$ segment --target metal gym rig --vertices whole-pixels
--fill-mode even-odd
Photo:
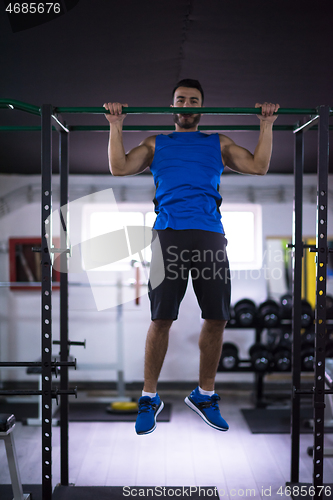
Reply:
[[[329,105],[309,109],[287,108],[278,110],[277,114],[300,115],[311,115],[306,123],[293,125],[274,125],[273,131],[293,131],[295,140],[294,159],[294,194],[292,252],[293,266],[293,307],[292,330],[293,334],[291,416],[291,479],[287,484],[292,487],[299,484],[300,435],[300,401],[302,394],[312,394],[314,411],[313,487],[315,492],[312,498],[323,499],[323,467],[325,394],[332,394],[333,390],[325,390],[326,283],[328,255],[327,236],[328,171],[329,157],[329,118],[333,111]],[[41,289],[42,299],[41,324],[42,347],[41,362],[1,362],[0,367],[31,366],[42,366],[42,391],[17,390],[11,391],[1,390],[0,395],[41,395],[42,401],[42,500],[52,500],[52,398],[60,398],[61,408],[61,487],[69,487],[68,436],[68,396],[76,393],[68,388],[68,368],[76,363],[68,361],[68,273],[60,273],[60,361],[52,361],[52,259],[48,248],[53,253],[60,251],[52,247],[51,228],[45,224],[52,211],[52,129],[59,132],[60,206],[64,207],[68,202],[69,151],[68,146],[69,132],[82,131],[108,131],[110,126],[70,126],[64,121],[62,114],[82,113],[89,114],[105,114],[105,109],[101,107],[54,107],[47,103],[40,107],[18,101],[1,99],[0,108],[10,108],[41,116],[41,127],[1,126],[0,131],[41,131],[41,179],[42,183],[41,220],[41,255],[42,277]],[[302,259],[305,246],[302,240],[302,206],[304,147],[304,132],[318,129],[317,184],[317,213],[316,246],[309,249],[316,253],[316,291],[314,388],[310,391],[301,391],[301,364],[300,359]],[[258,108],[187,108],[187,112],[216,115],[249,115],[258,114]],[[178,112],[177,108],[163,107],[127,107],[122,110],[127,114],[172,114]],[[61,269],[67,269],[70,250],[67,243],[68,212],[66,210],[62,222],[63,228],[61,242]],[[213,126],[200,126],[198,130],[222,131],[240,131],[259,130],[259,125],[243,126]],[[161,131],[174,130],[174,126],[123,126],[124,131]],[[60,367],[60,389],[52,388],[52,374]],[[95,487],[95,495],[104,487]]]

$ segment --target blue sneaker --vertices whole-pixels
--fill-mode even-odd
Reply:
[[[222,431],[227,431],[229,428],[229,426],[225,420],[221,416],[218,404],[220,398],[216,393],[211,396],[201,395],[197,387],[189,396],[184,399],[185,403],[203,419],[207,424],[215,429]]]
[[[136,433],[140,435],[150,433],[154,431],[156,427],[156,419],[158,414],[162,411],[164,407],[164,403],[160,399],[159,395],[157,394],[153,399],[148,396],[144,396],[139,399],[139,408],[135,426]]]

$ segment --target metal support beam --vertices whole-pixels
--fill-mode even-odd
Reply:
[[[42,362],[0,362],[0,366],[1,368],[8,367],[8,368],[12,367],[16,368],[19,367],[42,367]],[[58,361],[52,361],[51,365],[54,369],[57,367],[65,365],[65,364],[69,366],[75,366],[74,362],[63,363]],[[39,285],[40,287],[40,282]]]
[[[316,115],[316,116],[312,118],[307,122],[297,127],[293,132],[296,133],[302,130],[304,132],[305,132],[313,127],[317,124],[319,119],[319,115]]]
[[[52,496],[52,367],[51,363],[52,349],[52,318],[51,295],[52,270],[50,254],[48,248],[48,242],[51,248],[52,241],[51,224],[45,224],[52,211],[52,197],[51,188],[52,166],[52,128],[51,124],[52,106],[48,104],[42,106],[41,111],[41,123],[42,127],[41,148],[42,146],[41,159],[42,189],[41,222],[41,254],[42,276],[41,298],[42,308],[41,314],[42,376],[42,500],[51,500]]]
[[[323,485],[323,464],[324,430],[325,386],[325,354],[326,332],[326,293],[327,271],[328,256],[327,237],[327,207],[329,143],[329,116],[330,110],[328,106],[319,106],[319,115],[318,152],[317,172],[318,176],[317,201],[317,223],[316,242],[317,252],[316,294],[315,341],[315,365],[314,369],[315,375],[314,400],[314,442],[313,465],[313,484],[315,488],[315,499],[320,499],[324,497],[319,492],[319,487]]]
[[[218,125],[215,124],[211,125],[198,125],[198,131],[225,131],[232,132],[234,131],[243,132],[260,131],[260,125]],[[161,131],[175,131],[175,125],[123,125],[122,129],[123,131],[140,132],[146,131],[150,132]],[[74,126],[68,126],[70,132],[82,132],[86,131],[99,132],[109,132],[111,128],[107,125],[76,125]],[[294,131],[294,126],[292,125],[273,125],[273,131]],[[1,132],[1,125],[0,130]]]
[[[240,132],[260,131],[260,125],[218,125],[215,124],[211,125],[198,125],[198,131],[220,131],[231,132],[235,131]],[[123,131],[138,132],[173,131],[175,130],[174,125],[123,125]],[[71,132],[83,132],[87,131],[92,132],[109,132],[110,128],[108,125],[79,125],[69,126],[69,125],[65,128]],[[0,126],[0,132],[41,132],[41,127],[39,126]],[[288,131],[296,132],[302,129],[300,128],[295,130],[294,125],[277,125],[273,124],[273,132]],[[314,124],[309,126],[309,129],[316,132],[319,128]],[[57,129],[55,126],[51,129],[60,131],[60,127],[59,124]],[[333,130],[333,126],[331,124],[328,130]]]
[[[292,290],[293,300],[292,327],[293,344],[292,347],[292,386],[291,417],[291,483],[298,483],[299,479],[300,433],[300,395],[294,391],[300,390],[301,376],[300,346],[301,340],[301,304],[302,282],[302,259],[303,255],[302,224],[303,186],[304,154],[303,132],[299,132],[295,134],[294,159],[294,195],[293,218],[292,256],[293,270]]]
[[[25,103],[21,101],[10,99],[0,99],[0,109],[3,108],[7,108],[20,110],[31,114],[39,115],[41,114],[41,110],[42,109],[37,106],[26,103]]]
[[[56,114],[52,114],[52,117],[55,129],[59,132],[60,132],[64,131],[68,133],[69,131],[65,121],[59,114],[55,115]]]
[[[61,249],[68,249],[68,244],[67,230],[68,226],[68,188],[69,166],[69,150],[68,146],[69,138],[69,134],[62,130],[60,133],[59,150],[60,159],[59,163],[60,169],[60,202],[61,232],[60,245]],[[68,339],[68,271],[68,253],[63,251],[60,253],[60,266],[61,270],[60,279],[60,358],[62,362],[68,361],[69,348]],[[69,421],[68,417],[69,409],[68,395],[64,393],[61,397],[60,418],[61,425],[60,434],[61,458],[61,485],[68,486],[69,482],[69,455],[68,451],[69,429]],[[60,377],[60,388],[65,391],[68,390],[68,366],[62,366]]]

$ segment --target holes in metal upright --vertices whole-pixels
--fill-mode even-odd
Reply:
[[[324,424],[325,392],[325,343],[326,321],[326,287],[327,265],[328,250],[327,243],[327,206],[328,172],[329,116],[329,106],[320,106],[319,111],[318,152],[317,174],[318,178],[317,207],[317,273],[316,296],[316,328],[315,351],[315,369],[314,408],[314,443],[313,466],[313,483],[317,493],[319,487],[323,485],[323,457],[324,435]]]
[[[51,277],[52,269],[50,255],[48,249],[48,238],[50,245],[52,236],[50,225],[46,226],[45,221],[51,213],[51,187],[52,165],[52,134],[51,119],[52,109],[51,105],[42,105],[42,205],[41,230],[42,249],[41,256],[42,260],[41,265],[42,271],[41,324],[42,346],[42,496],[43,500],[51,500],[52,496],[52,379],[51,366],[52,344],[52,321],[51,292]]]

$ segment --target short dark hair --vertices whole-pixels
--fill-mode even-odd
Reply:
[[[202,87],[199,81],[198,80],[190,79],[183,79],[178,82],[174,88],[172,94],[173,99],[174,97],[175,91],[180,87],[195,88],[199,90],[201,94],[202,98],[202,105],[204,101],[204,92]]]

